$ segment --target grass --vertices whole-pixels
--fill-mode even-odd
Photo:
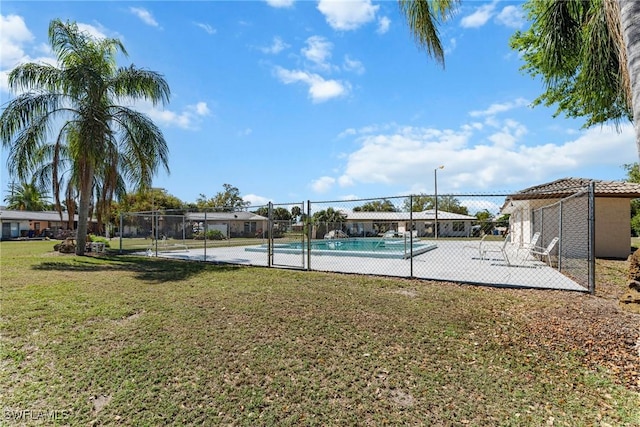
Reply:
[[[616,383],[608,369],[588,369],[581,361],[585,351],[532,345],[525,334],[527,314],[562,305],[553,292],[507,290],[385,278],[215,265],[126,256],[80,257],[52,254],[53,242],[4,242],[0,244],[1,267],[1,398],[5,418],[32,424],[212,425],[502,425],[640,425],[639,394]],[[596,298],[581,294],[575,298]]]

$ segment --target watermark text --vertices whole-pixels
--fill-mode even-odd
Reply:
[[[5,421],[15,421],[13,422],[22,421],[62,421],[70,419],[72,411],[63,409],[24,409],[4,408],[3,413],[3,417]]]

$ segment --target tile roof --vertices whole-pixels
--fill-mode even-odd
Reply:
[[[640,198],[640,184],[622,181],[611,181],[595,180],[580,178],[563,178],[555,181],[527,188],[516,193],[508,197],[510,199],[523,199],[536,198],[536,196],[545,198],[551,196],[564,196],[573,194],[586,187],[593,181],[595,184],[595,195],[599,197],[615,197]]]
[[[358,212],[342,212],[347,215],[347,221],[365,220],[376,221],[408,221],[410,218],[410,212],[366,212],[360,211]],[[438,210],[438,220],[474,220],[477,218],[473,216],[459,214]],[[413,212],[412,216],[413,220],[435,220],[435,210],[432,209],[420,212]]]

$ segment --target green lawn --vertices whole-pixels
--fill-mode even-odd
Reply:
[[[495,425],[640,426],[640,394],[632,387],[626,387],[609,367],[584,363],[589,350],[569,342],[544,342],[531,334],[531,320],[565,309],[574,300],[582,318],[609,300],[604,296],[525,290],[508,290],[409,280],[205,264],[127,256],[79,257],[52,253],[53,242],[4,242],[0,244],[1,277],[1,348],[0,395],[5,423],[53,425],[277,425]]]

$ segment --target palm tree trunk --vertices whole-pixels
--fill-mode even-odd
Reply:
[[[86,169],[81,173],[80,182],[80,195],[78,217],[76,256],[77,255],[81,256],[85,254],[89,216],[89,210],[91,203],[92,194],[93,172],[92,168],[86,165]]]
[[[640,159],[640,23],[637,21],[640,16],[640,2],[636,0],[619,0],[620,8],[620,19],[627,56],[627,64],[629,73],[632,95],[632,102],[633,120],[636,138],[636,144]]]
[[[73,188],[69,182],[67,189],[66,196],[67,220],[67,230],[75,230],[74,219],[76,211],[75,206],[75,198],[73,192]]]

